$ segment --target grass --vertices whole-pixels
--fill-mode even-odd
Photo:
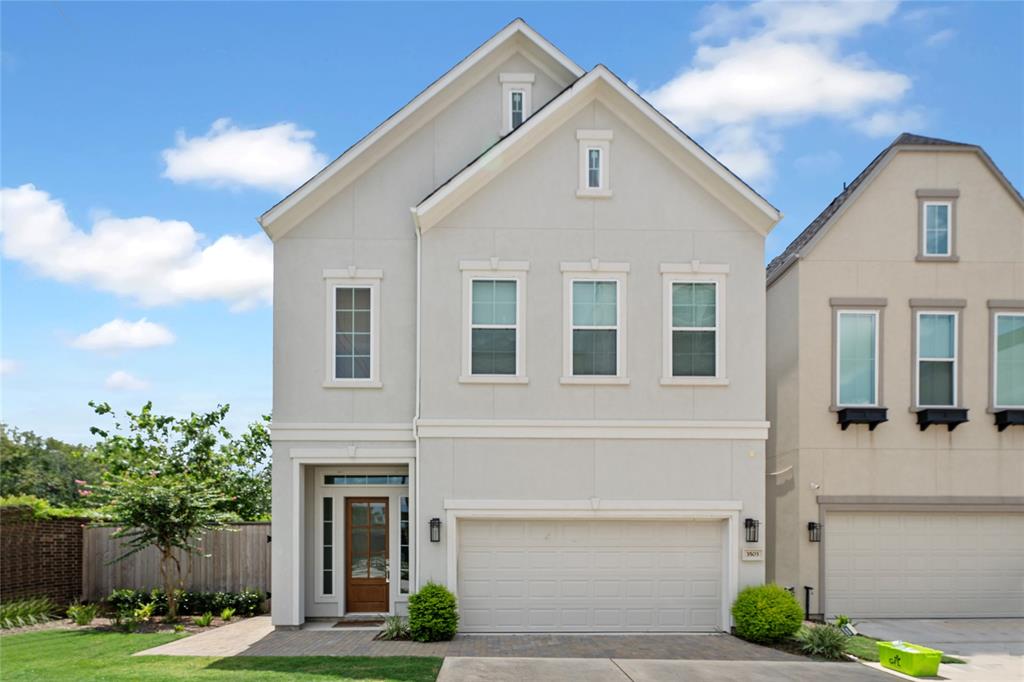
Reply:
[[[260,682],[329,680],[335,682],[433,682],[439,673],[442,659],[425,657],[180,657],[160,656],[130,657],[133,653],[175,640],[185,636],[171,633],[137,634],[72,630],[50,630],[0,636],[0,662],[4,682],[14,682],[46,680],[50,682],[95,681],[111,682],[132,681],[146,682],[183,680]]]
[[[878,640],[862,635],[856,635],[847,639],[847,652],[863,660],[874,662],[879,662],[877,643]],[[966,661],[951,656],[943,655],[941,659],[941,663],[950,664],[962,664]]]

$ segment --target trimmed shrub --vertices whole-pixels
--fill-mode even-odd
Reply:
[[[179,615],[199,615],[209,612],[221,612],[228,608],[233,609],[236,615],[251,616],[260,614],[266,596],[261,590],[247,589],[240,592],[202,592],[176,591]],[[166,595],[162,589],[140,590],[124,588],[113,590],[106,601],[114,613],[136,610],[149,602],[155,604],[154,615],[165,615],[167,611]]]
[[[70,605],[67,609],[67,617],[77,625],[83,626],[91,624],[98,614],[99,609],[99,605],[94,603],[90,604],[84,604],[77,603]]]
[[[748,587],[742,590],[733,604],[732,609],[736,634],[743,639],[758,643],[766,643],[780,641],[793,635],[800,629],[803,619],[803,612],[795,597],[782,587],[774,584]]]
[[[456,598],[446,587],[429,581],[417,592],[409,597],[409,631],[413,640],[427,642],[451,640],[456,635],[459,619]]]
[[[847,636],[836,626],[825,624],[802,629],[797,636],[797,640],[803,653],[813,657],[835,660],[843,659],[847,646]]]

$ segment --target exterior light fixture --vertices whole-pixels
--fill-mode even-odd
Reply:
[[[430,535],[430,540],[432,543],[436,543],[440,542],[440,534],[441,522],[439,518],[435,517],[429,521]]]
[[[807,523],[809,541],[813,543],[817,543],[821,541],[821,525],[817,522],[812,521]]]
[[[758,542],[759,536],[759,527],[760,523],[758,520],[751,518],[746,518],[744,522],[745,534],[746,543],[754,543]]]

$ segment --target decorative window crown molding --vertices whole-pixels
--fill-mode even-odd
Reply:
[[[623,262],[607,262],[594,258],[589,261],[571,262],[560,262],[560,268],[561,272],[584,273],[598,272],[603,273],[629,273],[631,264]]]
[[[343,269],[323,269],[322,276],[325,279],[383,279],[383,269],[360,269],[353,265]]]
[[[612,130],[604,129],[578,129],[576,135],[578,141],[611,141],[614,135]]]
[[[499,81],[502,83],[511,83],[518,84],[535,83],[535,73],[525,73],[503,72],[499,74]]]
[[[496,257],[493,257],[487,260],[460,260],[459,267],[461,271],[494,271],[527,272],[530,268],[530,261],[507,261],[501,260]]]
[[[688,263],[661,263],[660,268],[660,274],[729,274],[731,269],[729,264],[704,263],[699,260],[693,260]]]

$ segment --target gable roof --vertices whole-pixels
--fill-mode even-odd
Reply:
[[[421,231],[426,231],[479,189],[537,142],[562,123],[573,102],[600,84],[607,86],[627,101],[648,120],[676,143],[674,150],[686,152],[687,158],[697,160],[704,174],[698,178],[692,168],[682,168],[700,184],[715,195],[723,188],[742,198],[755,211],[749,215],[739,214],[763,235],[783,216],[774,206],[676,126],[659,111],[634,91],[604,65],[600,64],[531,115],[522,125],[506,135],[438,187],[411,210]],[[659,146],[659,150],[670,156],[669,150]],[[715,182],[719,185],[713,189],[708,185]]]
[[[353,172],[349,182],[359,175],[360,170],[355,170],[356,162],[403,124],[411,120],[442,92],[478,64],[511,40],[521,39],[537,48],[565,70],[571,80],[581,77],[584,73],[583,69],[520,18],[516,18],[430,85],[409,102],[336,158],[315,175],[285,197],[258,218],[258,222],[272,240],[280,239],[295,223],[278,227],[283,217],[331,180],[349,171]]]
[[[945,150],[977,153],[1016,200],[1024,207],[1024,199],[982,148],[977,145],[918,135],[904,132],[877,155],[825,208],[786,248],[783,252],[772,260],[766,268],[767,285],[769,286],[803,255],[809,251],[819,234],[823,233],[833,220],[870,181],[874,178],[896,153],[906,150]]]

